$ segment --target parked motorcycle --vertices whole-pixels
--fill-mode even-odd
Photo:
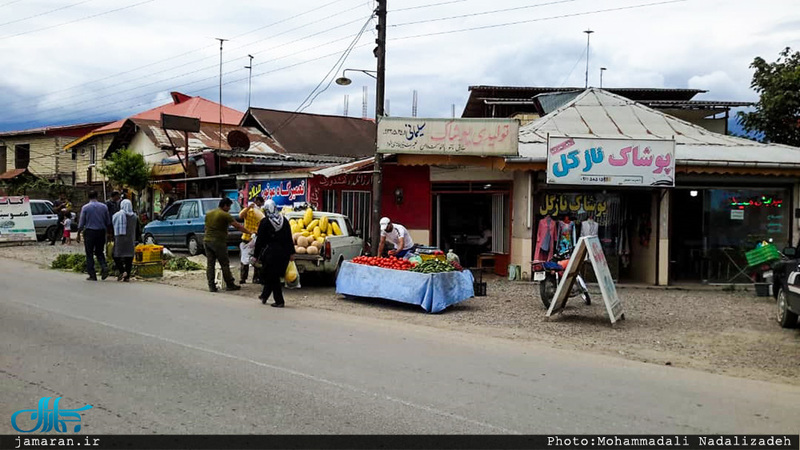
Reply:
[[[558,286],[562,279],[570,257],[570,253],[562,253],[553,256],[552,261],[533,261],[532,266],[533,281],[539,282],[539,291],[540,297],[545,308],[549,308]],[[569,298],[581,296],[586,305],[591,305],[591,299],[586,284],[580,274],[578,274],[575,281],[572,286],[569,293]]]

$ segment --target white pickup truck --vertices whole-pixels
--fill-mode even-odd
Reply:
[[[356,236],[349,219],[343,215],[334,213],[314,211],[312,219],[320,219],[325,215],[330,223],[337,223],[342,234],[337,236],[327,236],[319,255],[299,254],[294,254],[294,260],[300,273],[314,273],[324,276],[330,281],[335,282],[342,261],[350,260],[362,254],[364,244],[362,238]],[[287,219],[303,220],[304,211],[285,213]]]

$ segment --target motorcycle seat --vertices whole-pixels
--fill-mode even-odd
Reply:
[[[563,271],[564,269],[562,266],[555,262],[549,261],[543,264],[543,265],[546,270],[550,270]]]

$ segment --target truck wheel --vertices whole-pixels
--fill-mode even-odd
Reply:
[[[339,259],[335,270],[333,274],[329,275],[329,282],[334,285],[335,285],[342,265],[342,259]]]
[[[777,320],[781,327],[786,328],[793,328],[797,325],[798,315],[788,309],[788,300],[784,289],[781,288],[778,293],[777,298]]]
[[[541,281],[539,285],[540,297],[543,304],[545,308],[549,309],[552,300],[555,294],[557,287],[555,276],[551,274],[547,274],[545,280]]]

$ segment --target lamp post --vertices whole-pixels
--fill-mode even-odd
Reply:
[[[375,11],[378,21],[377,27],[378,35],[376,41],[377,45],[373,52],[377,60],[377,71],[357,69],[345,69],[341,77],[335,80],[336,84],[346,86],[353,82],[344,75],[348,71],[355,71],[364,73],[376,79],[376,98],[375,113],[376,123],[384,114],[385,77],[387,0],[377,0],[377,7]],[[377,152],[377,133],[376,136],[376,152],[374,157],[373,174],[371,229],[370,244],[372,253],[376,255],[380,240],[379,218],[381,213],[382,179],[382,155]]]
[[[588,29],[583,32],[587,34],[587,51],[586,60],[585,85],[585,89],[588,89],[588,75],[589,71],[590,41],[590,35],[595,32],[593,30]]]
[[[608,69],[604,67],[601,67],[600,70],[600,86],[601,90],[603,86],[603,72]]]
[[[248,66],[244,67],[249,70],[248,87],[248,110],[249,110],[251,106],[251,102],[252,80],[252,70],[253,66],[252,62],[254,58],[253,56],[248,54],[250,61]]]

